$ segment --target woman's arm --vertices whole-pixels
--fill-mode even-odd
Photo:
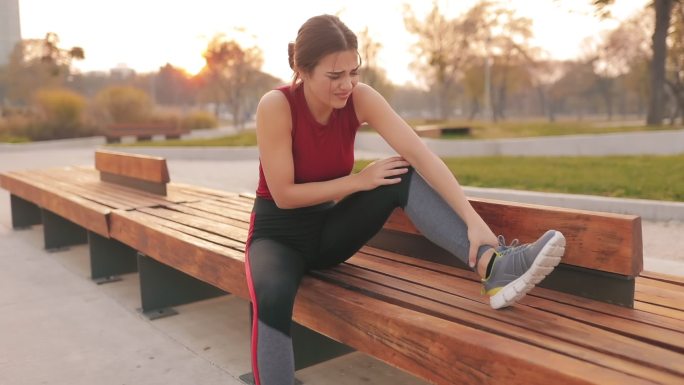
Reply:
[[[324,182],[316,182],[295,184],[294,179],[294,164],[292,152],[292,122],[289,104],[285,96],[279,91],[270,91],[261,99],[257,108],[256,119],[256,131],[261,163],[270,192],[277,206],[285,209],[309,206],[329,201],[338,200],[357,191],[369,190],[383,184],[399,183],[400,179],[391,177],[405,172],[408,170],[395,168],[409,165],[405,161],[398,159],[382,161],[358,174],[354,174]]]
[[[486,244],[496,245],[497,241],[495,236],[470,204],[461,186],[443,161],[432,152],[405,121],[392,109],[382,96],[369,86],[359,83],[354,90],[354,96],[355,108],[361,121],[369,123],[388,143],[394,150],[411,164],[434,190],[445,200],[464,221],[469,229],[469,237],[471,245],[470,258],[471,265],[474,265],[476,249],[481,245]]]

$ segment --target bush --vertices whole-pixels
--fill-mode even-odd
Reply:
[[[218,122],[214,115],[208,112],[204,111],[195,111],[183,117],[181,121],[181,128],[185,128],[193,130],[195,129],[214,128],[218,127]]]
[[[8,142],[13,143],[30,141],[30,138],[24,134],[25,127],[29,125],[31,121],[27,118],[22,116],[11,116],[0,120],[0,142]]]
[[[44,89],[38,91],[34,97],[34,102],[39,118],[30,120],[23,128],[24,134],[34,140],[69,138],[84,136],[90,130],[86,130],[83,123],[83,118],[86,102],[84,98],[78,94],[72,91],[61,89]]]
[[[147,93],[137,88],[129,86],[112,86],[104,89],[97,94],[95,98],[95,114],[100,118],[103,125],[114,123],[146,122],[152,114],[152,102]]]

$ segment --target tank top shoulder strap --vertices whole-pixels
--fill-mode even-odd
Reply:
[[[289,85],[284,85],[276,88],[284,94],[287,99],[290,108],[292,124],[292,134],[294,138],[294,135],[296,126],[297,118],[297,113],[296,104],[297,106],[295,90]]]

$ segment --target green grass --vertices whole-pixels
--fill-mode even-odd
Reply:
[[[471,135],[443,135],[442,139],[492,139],[566,135],[589,134],[601,134],[621,132],[653,131],[660,130],[682,129],[682,126],[671,126],[667,125],[657,126],[629,125],[605,126],[611,122],[603,121],[563,121],[551,122],[539,120],[493,122],[452,120],[440,122],[430,122],[430,124],[449,125],[459,127],[471,127]],[[408,121],[411,125],[425,124],[425,121]]]
[[[446,164],[462,185],[482,187],[492,187],[547,192],[554,192],[595,195],[610,197],[620,197],[675,201],[684,201],[684,154],[675,156],[621,156],[599,157],[505,157],[449,158],[444,159]],[[355,164],[355,171],[362,169],[369,161],[360,161]]]

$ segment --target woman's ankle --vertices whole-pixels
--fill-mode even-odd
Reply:
[[[476,271],[482,279],[486,278],[487,272],[487,268],[494,254],[495,250],[494,248],[490,248],[482,254],[480,258],[476,267]]]

